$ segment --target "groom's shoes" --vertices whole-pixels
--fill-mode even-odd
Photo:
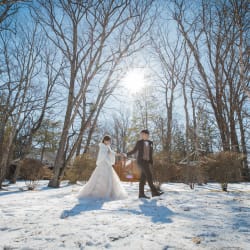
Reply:
[[[139,199],[140,198],[150,199],[151,198],[145,195],[139,195]]]
[[[161,191],[156,191],[158,192],[153,192],[152,195],[152,197],[159,196],[163,194],[165,192]]]

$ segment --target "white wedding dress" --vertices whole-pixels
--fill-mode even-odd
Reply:
[[[80,191],[78,195],[78,199],[92,198],[111,199],[109,200],[125,199],[127,196],[127,194],[121,183],[119,178],[112,166],[115,162],[115,152],[111,149],[109,145],[105,145],[104,143],[99,143],[99,151],[96,163],[96,167],[88,181]]]

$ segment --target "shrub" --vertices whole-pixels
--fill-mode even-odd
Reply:
[[[47,165],[44,165],[43,168],[43,174],[42,179],[45,180],[51,180],[53,176],[53,168]]]
[[[27,158],[20,161],[19,164],[20,169],[19,178],[24,179],[27,186],[29,190],[33,190],[37,184],[39,180],[43,178],[44,172],[43,165],[41,161],[34,159]]]
[[[242,179],[241,174],[242,167],[241,163],[242,159],[242,154],[234,152],[230,152],[228,151],[226,152],[221,152],[214,154],[209,155],[207,159],[206,165],[208,170],[208,174],[210,179],[221,183],[222,189],[223,191],[227,191],[227,184],[230,182],[234,182],[239,181]]]
[[[206,183],[208,178],[207,177],[207,172],[205,166],[201,163],[203,163],[202,158],[200,152],[195,152],[191,153],[189,157],[187,157],[182,161],[178,155],[172,155],[172,162],[168,163],[167,153],[161,152],[162,153],[157,153],[154,159],[155,164],[153,170],[155,179],[160,182],[171,181],[180,181],[189,184],[192,189],[195,183],[201,184],[202,183]]]
[[[156,154],[154,158],[154,164],[152,168],[152,170],[154,181],[155,182],[161,183],[169,181],[176,181],[180,180],[180,170],[176,164],[174,163],[169,163],[167,162],[167,158],[163,151],[160,153]]]
[[[200,184],[208,182],[207,181],[207,173],[206,169],[202,164],[201,166],[201,161],[191,161],[191,162],[184,164],[180,164],[181,179],[184,183],[189,184],[191,189],[195,188],[194,187],[195,182],[196,183]]]
[[[90,177],[92,173],[96,166],[96,159],[93,158],[87,153],[80,155],[75,158],[73,163],[70,167],[69,165],[66,170],[64,179],[67,180],[69,180],[70,183],[75,183],[79,180],[80,181],[87,181]]]

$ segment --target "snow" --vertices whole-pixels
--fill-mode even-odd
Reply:
[[[61,188],[57,189],[47,188],[47,181],[40,181],[36,190],[22,192],[19,188],[25,186],[24,182],[20,181],[13,185],[9,186],[7,191],[0,191],[0,249],[10,250],[15,249],[29,250],[34,249],[47,249],[51,250],[62,249],[72,250],[77,249],[147,249],[154,250],[179,249],[183,250],[190,249],[241,249],[245,250],[250,249],[250,183],[229,184],[229,193],[221,192],[219,184],[211,183],[201,186],[196,186],[192,191],[188,185],[178,183],[168,183],[161,185],[165,193],[160,197],[155,197],[149,200],[145,199],[138,199],[138,183],[122,183],[129,195],[128,199],[115,201],[93,200],[86,200],[79,202],[76,198],[77,193],[81,189],[81,185],[69,185],[64,181]],[[148,196],[150,194],[146,186]]]

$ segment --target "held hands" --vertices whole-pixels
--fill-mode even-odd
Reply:
[[[121,153],[115,152],[116,157],[117,156],[124,157],[122,158],[127,158],[127,154],[125,153]],[[112,154],[110,153],[114,152],[111,148],[112,147],[108,146],[108,151],[107,149],[108,154]]]
[[[127,158],[127,154],[125,153],[120,153],[120,156],[124,158]]]
[[[116,153],[116,155],[124,158],[127,158],[127,155],[124,153]]]
[[[122,157],[126,159],[127,158],[127,154],[125,153],[119,153],[115,152],[116,157],[117,156],[118,156]],[[110,153],[114,152],[111,148],[112,147],[108,146],[108,154],[112,154]]]

